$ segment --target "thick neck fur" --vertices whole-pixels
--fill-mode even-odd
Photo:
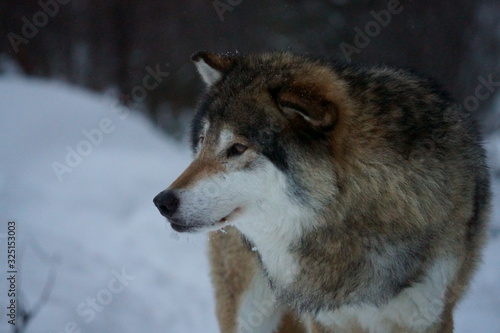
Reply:
[[[379,305],[386,302],[412,283],[420,276],[422,267],[420,263],[425,262],[430,250],[426,238],[426,231],[413,227],[406,230],[400,229],[398,235],[387,225],[387,221],[380,220],[377,214],[378,208],[369,200],[362,200],[363,194],[373,197],[373,194],[366,194],[369,189],[359,189],[359,192],[349,194],[359,196],[356,207],[345,205],[336,199],[337,190],[333,178],[330,184],[323,183],[319,192],[328,194],[327,186],[330,190],[329,198],[315,198],[309,202],[317,202],[316,206],[305,206],[293,200],[290,194],[290,181],[286,175],[270,165],[266,175],[275,172],[273,186],[268,188],[266,193],[268,199],[256,205],[259,209],[236,223],[236,227],[253,243],[277,298],[282,302],[293,306],[302,312],[315,313],[319,311],[332,310],[345,306],[364,304]],[[315,191],[309,191],[308,195],[314,195]],[[344,197],[349,193],[341,193]]]
[[[278,178],[277,186],[270,187],[267,193],[269,200],[258,202],[259,209],[253,214],[249,214],[250,218],[245,218],[238,221],[235,225],[255,246],[254,250],[258,252],[265,270],[272,284],[280,288],[285,288],[295,280],[300,271],[299,266],[299,258],[292,254],[291,245],[300,240],[307,228],[307,219],[301,206],[291,202],[289,197],[286,191],[289,185],[286,178],[281,172],[274,169]]]

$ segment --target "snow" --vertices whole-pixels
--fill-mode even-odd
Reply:
[[[153,197],[170,183],[188,164],[191,158],[186,144],[177,143],[160,132],[139,115],[117,106],[112,98],[89,92],[56,82],[0,75],[0,210],[0,294],[0,307],[6,310],[8,285],[5,277],[7,221],[15,220],[17,231],[17,250],[18,288],[22,289],[27,304],[32,305],[38,299],[52,267],[57,271],[51,296],[27,328],[29,332],[126,332],[166,332],[171,333],[218,332],[206,250],[206,235],[187,235],[174,233],[157,211],[152,202]],[[484,262],[474,279],[472,287],[455,314],[456,332],[500,332],[500,242],[500,235],[491,239],[485,251]],[[488,143],[492,161],[498,161],[500,141],[495,138]],[[496,197],[493,234],[500,229],[499,197]],[[10,331],[2,309],[0,324],[0,332]],[[496,182],[494,191],[500,194],[500,186]]]
[[[18,266],[22,266],[21,287],[31,305],[36,301],[47,278],[49,264],[36,255],[36,243],[48,254],[58,256],[56,281],[49,301],[31,323],[27,332],[72,332],[72,321],[84,332],[217,332],[206,251],[206,235],[180,235],[171,231],[152,203],[153,197],[170,183],[190,163],[190,154],[184,146],[171,142],[146,120],[117,106],[112,99],[48,81],[31,80],[10,76],[0,78],[0,155],[2,159],[0,166],[0,233],[6,233],[6,221],[13,220],[17,222],[18,250],[24,253],[23,259],[18,258]],[[60,181],[53,169],[52,162],[66,163],[67,147],[76,151],[79,146],[87,156],[68,173],[63,173]],[[108,119],[108,133],[102,132],[102,141],[97,134],[91,149],[80,143],[88,140],[81,131],[97,130],[103,119]],[[0,287],[2,309],[7,306],[5,271],[5,239],[0,239],[2,276]],[[130,280],[121,292],[109,294],[109,289],[120,289],[120,283],[109,284],[114,277],[113,272],[121,274],[123,267]],[[85,303],[99,295],[105,306],[97,305],[95,310]],[[1,310],[0,332],[7,332],[5,310]]]

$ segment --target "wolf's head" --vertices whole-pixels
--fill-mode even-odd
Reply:
[[[285,219],[291,214],[295,214],[297,207],[312,214],[318,214],[336,193],[334,165],[332,159],[331,133],[338,120],[338,107],[343,103],[344,87],[330,69],[314,61],[279,53],[256,56],[222,55],[200,52],[191,57],[208,88],[199,106],[192,124],[192,147],[195,157],[194,161],[167,189],[155,196],[154,203],[176,231],[214,230],[230,223],[247,223],[270,214]]]

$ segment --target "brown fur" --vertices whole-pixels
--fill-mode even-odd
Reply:
[[[213,232],[210,235],[210,249],[209,253],[212,270],[212,275],[217,303],[217,315],[219,322],[221,333],[232,333],[236,332],[237,311],[233,311],[239,307],[243,293],[248,287],[256,271],[259,269],[257,260],[252,252],[243,243],[238,231],[231,227],[225,229],[227,233]]]
[[[306,332],[304,326],[293,312],[287,312],[284,316],[277,332],[275,333],[304,333]]]
[[[205,159],[201,158],[195,160],[176,180],[169,188],[176,189],[181,188],[185,189],[196,184],[196,181],[210,176],[216,173],[224,171],[224,168],[214,159]]]

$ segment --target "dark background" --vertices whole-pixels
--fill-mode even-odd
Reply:
[[[214,1],[148,0],[141,1],[125,0],[46,0],[38,1],[16,0],[1,0],[0,5],[0,54],[16,63],[28,75],[54,77],[95,90],[113,90],[122,101],[145,113],[162,128],[174,134],[190,113],[203,86],[189,60],[191,54],[199,50],[226,52],[290,51],[295,53],[314,55],[348,61],[341,49],[342,43],[355,47],[355,36],[375,21],[373,11],[379,14],[397,1],[332,0],[285,1],[218,0]],[[400,1],[399,14],[393,14],[389,23],[378,32],[373,25],[374,36],[369,38],[369,43],[351,54],[353,62],[409,67],[425,75],[434,77],[460,101],[474,94],[481,77],[499,82],[500,36],[500,2],[496,0],[471,0],[439,1],[424,0],[420,1]],[[169,75],[157,88],[147,92],[146,101],[139,103],[131,94],[133,87],[141,84],[148,67],[168,69]],[[475,112],[487,133],[497,130],[499,122],[492,106],[495,99],[490,97],[481,101]],[[13,34],[23,37],[26,21],[40,25],[37,33],[13,47]],[[46,23],[40,11],[48,12]]]

